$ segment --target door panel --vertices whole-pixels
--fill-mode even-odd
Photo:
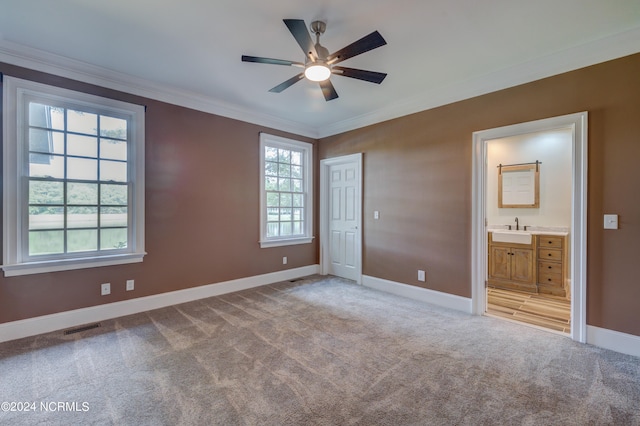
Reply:
[[[330,240],[329,268],[328,273],[350,279],[358,280],[360,272],[361,232],[359,228],[360,222],[360,174],[359,161],[334,164],[329,166],[328,192],[329,204],[328,233]]]

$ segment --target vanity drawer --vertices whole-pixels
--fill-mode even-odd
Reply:
[[[539,257],[538,256],[539,260],[543,260],[560,261],[562,260],[562,251],[557,249],[539,249],[538,253]]]
[[[562,263],[550,262],[542,260],[538,262],[538,273],[539,275],[547,273],[556,274],[562,274]]]
[[[538,246],[541,248],[562,248],[563,237],[557,236],[552,236],[540,235],[538,241]]]
[[[540,273],[538,276],[538,282],[542,284],[545,284],[558,286],[563,287],[562,276],[561,274],[553,273]]]

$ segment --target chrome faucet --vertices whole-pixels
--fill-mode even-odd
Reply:
[[[519,230],[519,221],[518,217],[515,218],[516,226],[516,230]]]

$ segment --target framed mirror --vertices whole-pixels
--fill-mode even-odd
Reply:
[[[498,166],[499,173],[498,178],[498,208],[539,208],[540,204],[539,181],[539,169],[541,163],[537,162],[536,163],[513,165],[502,165]]]

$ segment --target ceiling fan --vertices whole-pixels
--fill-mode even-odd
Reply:
[[[358,69],[336,66],[340,62],[387,44],[379,32],[375,31],[347,46],[331,54],[319,41],[321,35],[325,32],[326,26],[325,22],[319,21],[312,22],[310,29],[316,36],[316,43],[314,44],[306,27],[304,20],[296,19],[283,19],[285,24],[302,49],[305,55],[305,62],[300,62],[285,60],[243,55],[241,61],[290,66],[304,68],[304,71],[269,90],[270,92],[279,93],[306,77],[308,80],[318,81],[327,102],[339,97],[330,79],[331,74],[339,75],[379,84],[383,81],[387,74],[383,73]]]

